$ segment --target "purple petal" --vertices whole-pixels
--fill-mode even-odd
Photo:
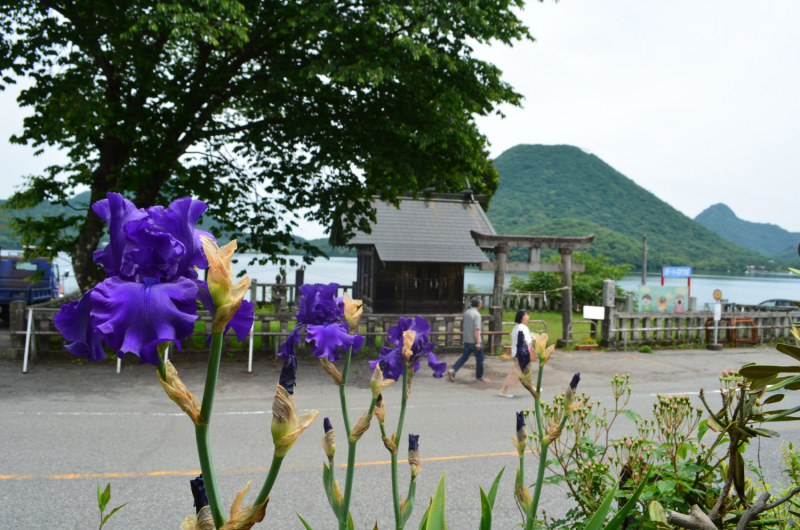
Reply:
[[[65,347],[73,355],[87,356],[89,361],[99,361],[106,358],[101,341],[102,335],[94,329],[93,319],[91,318],[92,304],[90,297],[92,291],[90,290],[80,300],[76,300],[62,306],[60,311],[54,318],[54,325],[66,341],[75,341]]]
[[[136,208],[134,204],[117,193],[108,193],[107,198],[99,201],[92,205],[93,210],[105,221],[108,226],[110,241],[102,250],[94,251],[93,260],[104,267],[107,278],[119,275],[131,243],[125,235],[125,227],[128,222],[141,220],[147,218],[147,214],[144,210]]]
[[[168,279],[172,279],[176,275],[189,277],[193,280],[197,277],[193,267],[206,268],[208,264],[199,237],[201,231],[196,231],[195,226],[199,218],[207,208],[206,204],[201,201],[194,200],[189,197],[184,197],[174,201],[165,209],[161,207],[151,207],[147,211],[152,223],[150,231],[153,236],[163,236],[168,235],[175,242],[174,253],[169,261],[175,267],[170,269]]]
[[[226,325],[225,332],[232,328],[236,336],[238,342],[242,342],[248,337],[254,320],[254,305],[250,302],[246,300],[243,300],[240,307],[234,315],[230,322]]]
[[[354,353],[358,351],[364,346],[365,342],[365,337],[360,335],[355,334],[357,335],[353,335],[352,353],[353,352]]]
[[[384,378],[389,379],[398,380],[402,377],[403,367],[402,348],[391,349],[387,347],[383,347],[377,361],[369,361],[373,373],[375,368],[379,363],[384,362],[383,373]]]
[[[427,354],[428,361],[428,365],[433,371],[433,378],[441,378],[446,371],[447,365],[445,361],[440,361],[436,355],[432,351]]]
[[[329,361],[333,362],[340,359],[339,350],[340,347],[347,348],[351,347],[355,340],[353,335],[349,335],[348,330],[348,324],[345,322],[335,322],[330,324],[319,324],[321,325],[309,324],[307,327],[307,334],[306,341],[310,343],[313,341],[312,352],[319,358],[327,357]]]
[[[301,337],[300,333],[302,326],[299,324],[292,329],[285,342],[280,346],[279,350],[278,357],[285,359],[291,356],[296,356],[296,353],[293,348],[300,342]]]
[[[140,357],[141,361],[156,365],[161,364],[156,350],[159,343],[172,341],[179,350],[180,343],[193,332],[197,308],[196,301],[198,288],[191,280],[180,278],[168,283],[149,283],[128,282],[118,278],[111,278],[97,285],[91,292],[91,300],[94,307],[92,313],[96,327],[104,336],[104,340],[121,354],[132,353]]]
[[[302,294],[299,303],[299,308],[296,314],[298,322],[305,324],[311,324],[320,325],[326,322],[330,323],[336,321],[340,318],[340,310],[335,299],[339,284],[333,283],[331,284],[305,284],[299,287]],[[342,306],[341,314],[343,317],[343,308]]]
[[[408,330],[412,329],[414,325],[414,320],[409,318],[400,317],[396,326],[391,326],[387,334],[390,343],[398,347],[403,345],[403,333]]]

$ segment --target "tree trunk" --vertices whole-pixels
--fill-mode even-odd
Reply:
[[[80,290],[84,293],[105,279],[105,274],[101,267],[93,262],[93,253],[98,247],[105,225],[104,221],[90,207],[73,250],[72,257],[74,274]],[[110,188],[107,178],[96,178],[91,190],[91,199],[92,203],[103,198]]]

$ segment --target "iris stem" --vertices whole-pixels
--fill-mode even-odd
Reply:
[[[253,504],[254,505],[258,505],[264,502],[269,495],[279,473],[284,456],[273,455],[273,458],[268,475],[260,491]]]
[[[535,522],[539,499],[541,494],[542,484],[548,448],[549,444],[544,444],[544,432],[541,408],[541,386],[543,375],[543,366],[540,362],[538,372],[536,390],[539,397],[535,397],[535,416],[540,448],[539,463],[539,467],[537,475],[537,481],[535,485],[532,501],[532,508],[525,525],[526,530],[532,530]],[[525,485],[524,478],[523,459],[521,459],[520,466],[521,470],[522,484]]]
[[[398,460],[397,454],[391,455],[391,471],[392,479],[393,501],[396,525],[396,529],[400,530],[403,528],[401,524],[401,508],[397,466]],[[402,386],[402,391],[401,408],[396,433],[395,442],[396,446],[399,446],[401,438],[408,395],[407,391],[408,387],[408,367],[405,362],[403,365]]]
[[[340,400],[345,429],[348,439],[348,461],[346,473],[345,490],[343,496],[343,500],[341,517],[338,521],[340,530],[346,530],[349,514],[349,505],[355,459],[355,443],[351,443],[349,439],[351,431],[346,395],[346,386],[352,354],[352,347],[347,349],[345,356],[345,360],[342,375],[342,384],[339,386]]]
[[[223,341],[223,332],[212,333],[212,337],[208,367],[200,414],[205,421],[205,425],[195,425],[195,431],[198,454],[211,513],[216,529],[222,527],[226,520],[223,511],[210,448],[209,435],[210,422],[214,399]]]

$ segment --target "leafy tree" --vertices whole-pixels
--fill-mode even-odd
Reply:
[[[632,266],[628,264],[611,264],[608,258],[601,255],[593,255],[586,251],[578,251],[573,254],[573,261],[585,264],[585,272],[572,272],[572,287],[574,303],[585,305],[601,305],[602,282],[608,279],[619,281],[631,270]],[[561,288],[561,274],[549,272],[530,272],[527,278],[511,277],[510,286],[512,290],[527,292],[534,291],[546,291]],[[560,262],[560,255],[553,255],[542,259],[543,262]],[[556,291],[547,294],[554,299],[561,300],[561,291]],[[624,295],[625,291],[617,287],[617,295]]]
[[[34,84],[20,93],[19,104],[32,109],[14,143],[65,149],[69,161],[32,177],[7,205],[13,208],[33,207],[43,201],[65,204],[79,190],[90,188],[92,202],[113,191],[124,193],[141,208],[189,194],[207,202],[217,230],[240,239],[240,249],[264,252],[277,262],[287,253],[299,213],[330,227],[336,238],[346,237],[357,227],[365,230],[374,216],[369,199],[376,195],[388,200],[435,185],[437,191],[458,191],[468,178],[477,193],[493,193],[498,177],[487,158],[487,139],[478,132],[473,116],[489,114],[501,103],[520,104],[521,96],[502,80],[498,67],[473,57],[473,43],[501,42],[508,45],[531,36],[513,11],[523,6],[523,0],[414,0],[407,2],[244,0],[115,0],[55,1],[12,0],[0,6],[2,88],[23,76]],[[41,221],[16,217],[13,228],[25,243],[71,253],[78,283],[84,290],[103,278],[91,257],[103,233],[103,222],[90,209],[46,217]],[[305,242],[302,249],[312,258],[321,251]]]

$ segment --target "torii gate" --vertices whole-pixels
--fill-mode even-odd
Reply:
[[[562,338],[558,342],[566,342],[568,330],[572,320],[572,285],[571,272],[576,271],[581,272],[585,270],[584,264],[576,263],[570,258],[575,249],[588,249],[594,238],[594,234],[582,237],[529,236],[507,235],[489,235],[471,231],[471,235],[476,243],[481,249],[495,252],[495,258],[489,263],[480,264],[480,270],[488,270],[495,271],[493,294],[494,307],[490,308],[493,319],[493,331],[502,331],[502,316],[505,272],[560,272],[564,289],[562,293]],[[509,248],[529,248],[529,262],[507,262]],[[545,263],[540,261],[540,248],[557,248],[561,256],[561,263]]]

